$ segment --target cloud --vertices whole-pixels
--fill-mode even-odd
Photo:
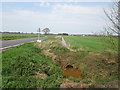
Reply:
[[[49,7],[50,5],[50,3],[46,2],[40,2],[39,6],[44,7]]]
[[[43,29],[47,27],[51,29],[52,32],[56,33],[60,32],[77,33],[88,33],[95,32],[102,29],[105,24],[105,22],[103,18],[101,17],[104,17],[104,12],[103,14],[102,6],[84,6],[68,4],[58,4],[52,5],[48,4],[52,10],[51,11],[46,13],[41,11],[42,12],[37,11],[27,10],[15,10],[12,12],[4,12],[3,15],[3,28],[4,30],[15,31],[32,32],[36,32],[39,27]],[[43,4],[39,6],[42,7],[46,6],[46,4],[44,2]]]
[[[99,14],[101,14],[102,10],[102,8],[100,6],[88,7],[78,5],[74,5],[70,4],[71,5],[65,4],[61,5],[63,4],[58,4],[54,6],[53,7],[54,11],[64,13],[68,13],[81,14],[96,14],[94,15]],[[93,12],[94,11],[96,12]]]

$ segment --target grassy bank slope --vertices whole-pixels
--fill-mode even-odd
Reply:
[[[70,45],[72,49],[79,49],[79,48],[83,49],[87,51],[97,52],[112,51],[117,51],[118,49],[118,45],[117,45],[118,43],[118,39],[113,37],[111,40],[109,37],[85,37],[71,36],[66,36],[64,37],[65,39]],[[112,40],[116,47],[114,47],[111,41]]]
[[[38,49],[34,47],[34,43],[29,43],[27,44],[21,45],[3,52],[2,55],[2,68],[3,88],[37,88],[35,87],[44,88],[53,88],[58,87],[62,80],[62,75],[60,69],[57,64],[53,62],[50,58],[43,55]]]

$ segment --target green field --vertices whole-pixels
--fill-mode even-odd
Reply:
[[[38,37],[38,35],[36,34],[21,34],[9,33],[4,33],[0,34],[3,36],[0,38],[0,40],[11,40],[18,39],[29,38]],[[44,36],[45,35],[40,35],[40,37]]]
[[[66,36],[64,37],[68,44],[70,44],[70,47],[73,49],[77,49],[81,48],[86,51],[98,52],[111,51],[118,51],[118,38],[116,37],[117,38],[113,37],[92,37],[88,36],[90,37],[86,37],[72,36]]]
[[[12,48],[6,51],[3,51],[2,54],[2,75],[3,83],[2,81],[3,88],[38,88],[54,88],[59,87],[60,84],[62,80],[62,76],[61,71],[57,64],[50,59],[50,58],[43,55],[40,50],[34,47],[34,43],[29,43],[13,48]]]

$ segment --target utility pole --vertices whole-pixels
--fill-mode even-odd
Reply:
[[[38,32],[38,41],[39,39],[41,30],[40,29],[39,27]]]

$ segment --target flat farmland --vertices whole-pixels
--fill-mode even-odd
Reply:
[[[78,36],[66,36],[64,37],[65,39],[72,49],[81,49],[86,51],[97,52],[112,51],[117,51],[118,49],[118,38],[116,37],[96,37],[90,36],[84,37],[80,36],[82,37]]]

